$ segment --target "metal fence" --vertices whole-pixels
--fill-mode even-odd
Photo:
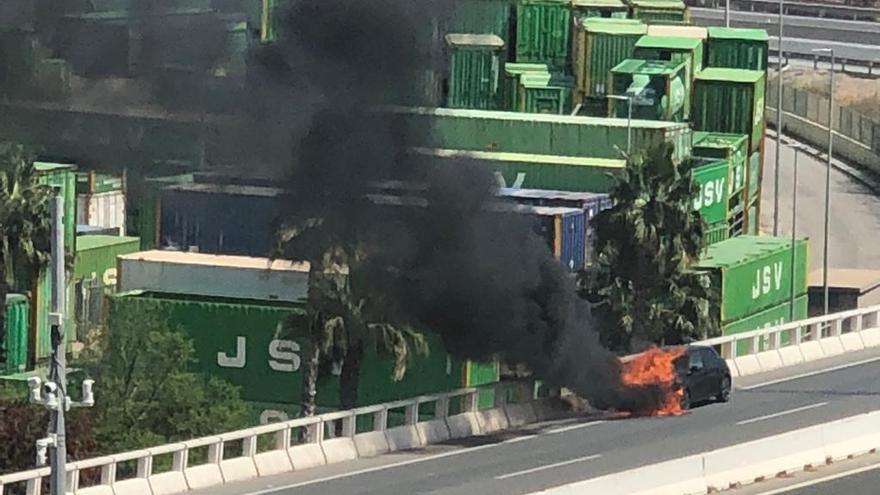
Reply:
[[[838,133],[860,143],[876,154],[880,154],[880,121],[875,120],[849,107],[843,106],[835,106],[833,118],[833,128]],[[828,112],[828,98],[805,90],[790,87],[786,87],[783,91],[783,112],[790,113],[827,127],[829,119]],[[776,81],[771,79],[767,86],[767,99],[766,106],[770,108],[776,108],[777,100]]]

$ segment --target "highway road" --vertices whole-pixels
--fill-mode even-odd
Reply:
[[[829,252],[829,266],[836,268],[851,268],[880,269],[880,215],[880,200],[868,187],[837,169],[832,169],[831,182],[831,214]],[[810,240],[809,269],[821,268],[823,255],[825,160],[801,153],[799,159],[797,232],[799,236],[808,236]],[[780,235],[790,235],[793,198],[793,170],[794,150],[789,146],[783,146],[780,174]],[[765,161],[762,203],[762,231],[769,234],[773,232],[773,193],[775,153],[775,140],[768,138],[765,142]]]
[[[609,420],[583,418],[536,425],[515,433],[469,439],[454,445],[433,446],[426,450],[355,461],[215,488],[200,493],[228,495],[424,494],[444,495],[485,494],[522,494],[734,444],[874,410],[880,406],[880,383],[876,378],[880,372],[880,348],[740,380],[731,403],[706,405],[680,417]]]
[[[826,40],[844,43],[855,43],[865,45],[880,45],[880,23],[860,21],[852,21],[812,17],[808,17],[785,15],[783,31],[786,37],[798,38],[812,40]],[[766,13],[757,13],[738,11],[731,11],[731,26],[736,27],[746,27],[766,29],[773,37],[778,36],[778,15]],[[706,26],[723,26],[724,12],[720,9],[691,8],[692,20],[694,24]]]

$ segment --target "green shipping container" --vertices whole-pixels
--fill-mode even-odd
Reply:
[[[519,111],[520,99],[520,77],[526,74],[549,74],[549,70],[546,64],[533,64],[507,63],[504,68],[505,78],[503,100],[504,98],[504,109],[511,111]]]
[[[613,68],[609,76],[609,86],[613,95],[626,95],[632,97],[632,118],[671,121],[680,122],[685,119],[684,112],[687,107],[686,72],[686,64],[677,61],[628,59]],[[630,109],[630,102],[609,98],[609,116],[627,119]]]
[[[573,20],[576,21],[589,18],[608,18],[625,19],[628,15],[629,7],[621,0],[572,0],[571,5]]]
[[[27,297],[17,294],[8,294],[5,301],[5,338],[2,344],[6,352],[6,362],[4,367],[0,369],[0,374],[13,374],[27,371],[30,311]]]
[[[690,14],[684,2],[672,0],[627,0],[631,7],[632,18],[642,20],[648,23],[673,24],[673,23],[688,24],[690,21]]]
[[[730,164],[727,160],[719,160],[693,169],[693,178],[699,187],[699,194],[693,201],[694,210],[698,210],[708,224],[726,224],[728,213],[728,200],[729,182],[731,173]]]
[[[530,113],[536,113],[562,115],[568,115],[571,110],[571,99],[572,81],[569,77],[545,73],[529,73],[519,76],[519,100],[515,111]]]
[[[566,191],[607,193],[616,182],[616,177],[622,176],[626,166],[625,160],[587,158],[550,155],[534,155],[513,153],[469,151],[441,149],[416,149],[417,153],[430,157],[430,164],[451,165],[462,163],[475,163],[489,167],[496,175],[500,186],[506,187]]]
[[[96,194],[121,191],[123,190],[123,178],[108,174],[98,173],[94,171],[83,171],[81,172],[76,172],[76,190],[77,194]]]
[[[508,47],[511,39],[511,24],[513,3],[509,0],[455,0],[452,5],[451,11],[443,31],[445,34],[455,33],[494,34],[503,40]]]
[[[714,67],[756,70],[766,70],[768,58],[768,44],[769,38],[767,32],[762,29],[728,28],[723,27],[709,27],[708,32],[708,66]]]
[[[698,73],[695,80],[693,103],[693,121],[695,130],[745,134],[750,136],[750,151],[757,151],[762,143],[765,131],[764,108],[765,86],[765,72],[751,70],[715,68],[710,67]]]
[[[73,272],[73,281],[78,281],[84,279],[98,279],[101,286],[116,286],[117,256],[134,253],[140,251],[140,239],[136,237],[126,237],[102,235],[87,235],[78,237]]]
[[[498,109],[500,104],[499,81],[504,41],[496,35],[448,34],[446,40],[449,57],[449,69],[447,106],[453,108],[467,108],[489,110]]]
[[[808,299],[807,295],[796,294],[796,298],[793,305],[788,301],[773,307],[745,317],[737,321],[722,326],[722,335],[730,335],[778,326],[794,321],[806,319],[808,315]],[[737,356],[747,355],[749,348],[749,343],[744,341],[737,344]],[[765,338],[758,343],[758,351],[769,350],[771,342]],[[787,345],[790,341],[790,336],[783,334],[781,340],[781,345]],[[793,306],[795,312],[791,312]]]
[[[193,340],[197,361],[193,368],[208,375],[221,377],[242,388],[242,396],[247,401],[293,404],[301,403],[301,372],[302,360],[311,345],[305,326],[304,311],[301,307],[257,301],[235,301],[133,292],[110,297],[109,326],[113,327],[115,319],[130,315],[130,311],[154,311],[166,318],[169,324],[183,331]],[[392,362],[370,352],[364,358],[360,374],[359,405],[373,404],[458,388],[462,385],[462,370],[444,351],[438,335],[426,334],[431,353],[424,357],[413,357],[404,380],[393,382],[390,375]],[[322,406],[335,407],[338,403],[338,377],[327,371],[319,378],[317,402]]]
[[[63,199],[64,211],[64,216],[63,220],[65,240],[65,248],[68,253],[73,253],[75,246],[76,218],[76,179],[75,174],[76,166],[71,164],[63,164],[43,162],[35,162],[34,167],[37,173],[39,183],[60,189],[60,193]]]
[[[573,60],[573,71],[575,78],[575,101],[579,102],[586,97],[604,96],[607,92],[606,86],[610,71],[621,62],[632,57],[633,50],[637,41],[647,32],[647,26],[640,21],[624,19],[598,19],[593,18],[574,23]]]
[[[748,235],[734,238],[709,247],[705,256],[696,264],[695,269],[704,270],[710,278],[712,285],[720,290],[719,318],[722,323],[735,321],[782,303],[789,297],[791,289],[791,276],[795,277],[795,294],[805,294],[807,289],[806,273],[807,265],[807,240],[801,239],[795,243],[796,255],[795,267],[792,267],[791,238]]]
[[[117,257],[123,255],[140,251],[140,239],[136,237],[126,237],[102,235],[78,236],[73,271],[68,287],[68,301],[67,328],[73,340],[82,340],[91,326],[101,324],[105,295],[115,292],[117,275]]]
[[[430,131],[426,144],[415,143],[418,147],[567,156],[586,156],[598,158],[620,159],[627,143],[628,123],[626,119],[621,119],[466,110],[393,107],[389,109],[401,118],[401,124]],[[633,152],[669,142],[674,148],[673,159],[677,162],[690,157],[692,140],[690,127],[683,123],[643,120],[633,120],[631,124]]]
[[[565,71],[568,67],[570,44],[570,27],[571,19],[568,0],[521,0],[517,6],[516,27],[516,38],[515,61],[522,63],[545,63],[554,71]]]
[[[684,114],[686,118],[690,118],[690,109],[691,105],[690,98],[692,92],[694,75],[703,69],[703,55],[704,45],[702,39],[689,37],[653,36],[649,35],[641,38],[636,44],[634,51],[634,57],[644,59],[668,60],[685,63],[685,77],[686,93]]]
[[[729,227],[727,221],[714,224],[707,225],[704,232],[703,241],[704,247],[707,247],[725,240],[729,238]]]
[[[700,158],[724,159],[730,162],[730,174],[728,196],[730,200],[728,207],[732,210],[743,203],[743,190],[746,184],[748,136],[739,134],[712,133],[702,132],[693,132],[693,157]]]

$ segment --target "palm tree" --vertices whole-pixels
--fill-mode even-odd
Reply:
[[[672,161],[672,146],[666,145],[649,150],[646,154],[632,157],[625,173],[612,190],[613,207],[600,213],[591,221],[596,229],[595,264],[581,279],[581,294],[593,303],[597,314],[604,322],[601,332],[604,343],[615,350],[628,351],[634,340],[665,344],[679,343],[689,338],[717,333],[717,324],[709,316],[710,301],[713,296],[703,278],[687,269],[697,260],[703,249],[704,220],[692,206],[692,199],[699,189],[693,181],[689,162],[677,165]]]
[[[413,354],[425,355],[429,351],[424,335],[405,324],[394,322],[387,304],[376,294],[366,295],[355,289],[351,279],[357,277],[367,257],[363,249],[356,244],[343,246],[320,232],[325,223],[322,219],[312,218],[301,222],[298,226],[284,225],[279,228],[276,254],[291,257],[296,253],[304,254],[310,263],[307,308],[308,334],[311,341],[303,360],[301,416],[310,416],[316,413],[317,382],[322,359],[342,364],[340,379],[339,404],[344,409],[356,406],[362,358],[367,351],[390,357],[393,363],[391,378],[397,382],[405,376],[409,360]],[[316,250],[315,245],[326,246]]]
[[[24,280],[35,280],[48,262],[51,252],[51,206],[52,192],[50,188],[39,184],[31,157],[21,145],[0,143],[0,304],[4,304],[11,287],[16,285],[18,275]],[[0,363],[6,363],[6,350],[3,345],[5,341],[5,310],[0,306]]]

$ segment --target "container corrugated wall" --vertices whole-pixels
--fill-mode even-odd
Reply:
[[[570,46],[570,31],[571,13],[568,6],[568,2],[564,0],[525,0],[517,5],[516,28],[516,43],[515,56],[516,62],[525,63],[544,63],[554,70],[565,70],[568,65]]]
[[[554,160],[550,157],[535,158],[530,155],[523,155],[508,153],[457,152],[443,153],[437,151],[431,159],[441,163],[447,162],[451,165],[459,163],[472,163],[490,168],[496,175],[500,186],[506,187],[581,192],[608,193],[615,183],[616,178],[622,176],[626,163],[622,160],[596,160],[594,165],[573,163],[570,157],[556,157],[560,160]]]
[[[797,294],[794,303],[794,319],[790,318],[792,305],[789,301],[729,323],[722,326],[722,335],[731,335],[785,324],[794,321],[806,319],[808,315],[808,296]],[[737,356],[748,354],[749,342],[740,342],[737,346]],[[766,338],[760,342],[757,350],[762,351],[770,348],[770,341]],[[786,346],[789,342],[790,336],[783,333],[781,344]]]
[[[627,142],[627,120],[589,117],[555,116],[548,115],[444,109],[397,109],[396,111],[405,124],[433,130],[429,139],[422,147],[480,151],[496,151],[518,153],[569,156],[588,156],[598,158],[620,159]],[[692,141],[690,126],[684,123],[637,120],[632,120],[632,142],[634,151],[669,142],[674,146],[673,159],[677,162],[690,157]]]
[[[729,227],[727,222],[725,221],[719,223],[707,225],[703,237],[703,245],[706,247],[713,245],[728,239],[729,237]]]
[[[462,35],[450,34],[447,38],[447,47],[449,58],[449,74],[448,83],[447,106],[451,108],[458,108],[492,110],[499,109],[501,99],[499,88],[499,82],[502,60],[503,40],[491,34],[497,44],[464,44],[467,40],[462,38],[473,37],[469,35]]]
[[[764,73],[759,71],[747,71],[736,69],[716,69],[710,68],[698,74],[694,84],[693,107],[692,115],[695,130],[744,134],[750,135],[750,151],[759,150],[764,134],[764,92],[765,80]],[[727,80],[721,79],[730,76]]]
[[[40,162],[35,162],[34,167],[37,173],[39,183],[60,189],[60,193],[63,199],[64,217],[65,248],[69,253],[73,252],[75,244],[76,214],[76,186],[75,165]]]
[[[511,36],[512,2],[508,0],[455,0],[445,26],[444,33],[459,33],[494,34],[504,40],[506,46],[510,45]]]
[[[77,224],[109,228],[118,228],[121,233],[126,233],[126,205],[125,196],[122,191],[111,191],[93,194],[78,194],[77,199]]]
[[[26,296],[15,294],[8,294],[5,301],[5,323],[6,327],[5,340],[2,344],[6,352],[6,362],[3,368],[0,368],[0,374],[12,374],[27,371],[28,357],[29,327],[30,313],[29,304]]]
[[[575,83],[577,92],[583,97],[604,96],[607,92],[606,85],[609,72],[622,61],[632,57],[633,50],[638,39],[647,32],[647,26],[643,24],[631,23],[624,24],[616,33],[613,28],[602,30],[600,26],[607,26],[609,22],[586,21],[575,26],[575,35],[573,53],[573,71],[575,75]]]
[[[730,170],[730,163],[726,159],[693,169],[693,179],[699,187],[699,194],[693,201],[694,210],[698,210],[708,224],[726,223],[728,212],[728,198]]]
[[[240,188],[236,187],[200,188],[180,185],[164,189],[161,194],[160,205],[160,243],[161,247],[176,246],[187,248],[195,245],[200,252],[261,256],[269,255],[272,247],[273,229],[272,224],[281,207],[282,198],[277,191],[266,188]]]
[[[762,30],[711,27],[708,32],[709,36],[708,45],[708,66],[755,70],[766,70],[768,61],[768,39],[766,31]]]
[[[110,298],[110,324],[137,311],[157,311],[174,328],[180,328],[193,340],[197,362],[193,366],[204,374],[223,378],[242,388],[243,398],[248,401],[296,404],[301,402],[300,378],[302,359],[311,344],[301,308],[283,305],[259,304],[247,301],[221,302],[184,296],[160,297],[147,294],[118,294]],[[362,362],[358,405],[373,404],[461,387],[461,367],[453,365],[438,336],[425,333],[431,351],[428,356],[413,357],[405,377],[399,383],[391,380],[391,361],[369,352]],[[339,377],[322,375],[318,384],[318,404],[331,407],[338,405]]]
[[[694,132],[693,156],[699,158],[716,158],[725,159],[730,162],[731,170],[729,184],[729,209],[742,208],[745,201],[744,188],[748,179],[748,154],[747,150],[748,136],[735,134]]]
[[[807,248],[807,241],[802,239],[796,241],[796,256],[795,267],[791,266],[791,240],[787,238],[760,236],[740,236],[711,246],[695,268],[709,270],[713,285],[720,288],[721,293],[720,312],[720,321],[724,323],[737,320],[783,302],[789,297],[791,289],[791,278],[795,277],[795,294],[806,294]]]

